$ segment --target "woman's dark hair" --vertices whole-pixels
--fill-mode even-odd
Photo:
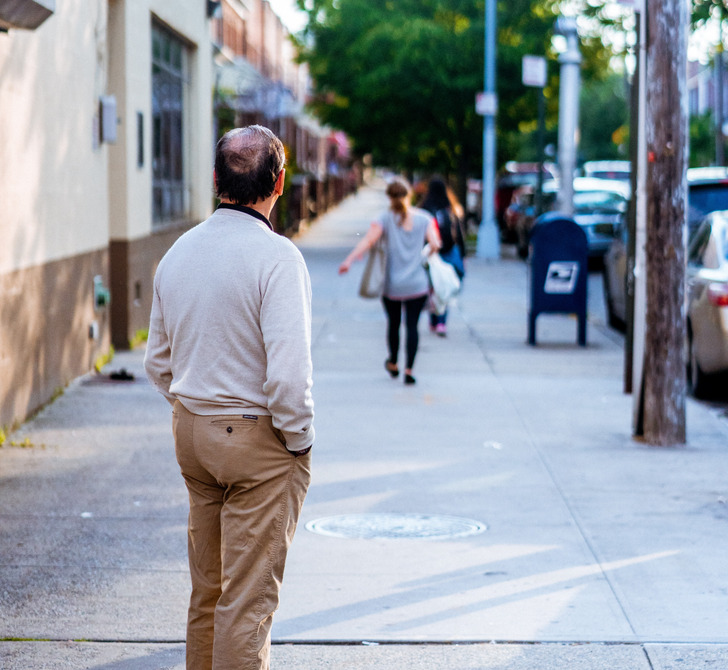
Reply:
[[[218,197],[225,197],[238,205],[251,205],[267,198],[273,193],[276,181],[285,164],[285,152],[281,141],[267,128],[256,125],[231,130],[220,139],[216,147],[215,164],[215,184]]]
[[[429,182],[427,191],[420,207],[426,210],[433,214],[442,209],[449,209],[451,205],[448,196],[446,183],[441,177],[433,177]]]

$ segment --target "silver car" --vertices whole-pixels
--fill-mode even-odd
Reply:
[[[604,179],[614,179],[622,181],[630,182],[631,172],[631,166],[630,161],[620,160],[596,160],[585,162],[582,167],[583,176]]]
[[[687,282],[687,310],[688,324],[687,341],[690,380],[695,397],[705,396],[710,390],[710,375],[728,372],[728,210],[711,213],[699,224],[691,238],[688,249]]]
[[[728,168],[692,168],[687,170],[688,188],[688,234],[690,240],[701,220],[712,211],[728,210]],[[604,287],[608,321],[611,326],[619,330],[624,330],[626,321],[626,281],[633,281],[632,277],[627,275],[627,250],[628,234],[626,222],[622,222],[604,258]]]
[[[602,257],[610,247],[616,233],[626,216],[630,195],[630,186],[623,181],[582,177],[578,177],[573,179],[573,220],[584,230],[587,239],[589,257]],[[529,239],[536,220],[535,203],[535,194],[532,186],[517,194],[517,200],[512,206],[520,210],[514,218],[514,225],[519,255],[524,258],[528,255]],[[547,212],[556,210],[559,187],[559,180],[549,180],[543,183],[543,210]]]

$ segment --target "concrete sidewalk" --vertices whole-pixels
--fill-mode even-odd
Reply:
[[[728,667],[728,484],[728,424],[720,409],[688,401],[689,445],[680,448],[652,449],[630,438],[632,399],[622,393],[622,340],[604,324],[600,277],[591,275],[588,347],[576,346],[576,321],[566,316],[539,316],[536,348],[526,345],[527,267],[514,257],[490,263],[470,258],[463,292],[451,313],[447,339],[429,334],[423,317],[414,388],[385,374],[384,314],[379,303],[356,297],[361,263],[343,278],[335,270],[386,199],[379,188],[365,188],[319,220],[296,241],[309,263],[314,293],[314,354],[317,439],[312,484],[288,564],[281,605],[274,624],[273,669],[537,669],[685,670]],[[189,584],[186,563],[186,494],[174,460],[168,405],[142,378],[142,351],[120,353],[109,369],[128,368],[138,379],[113,384],[104,377],[83,378],[10,438],[20,445],[0,448],[0,668],[8,669],[73,668],[141,670],[184,667],[184,627]]]

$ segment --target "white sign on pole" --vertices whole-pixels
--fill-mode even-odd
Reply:
[[[645,0],[616,0],[617,4],[623,5],[623,6],[631,8],[635,11],[639,13],[644,13],[645,4]]]
[[[497,97],[495,93],[483,92],[478,92],[476,95],[476,106],[475,104],[476,113],[482,116],[495,116],[497,112]]]
[[[547,63],[544,57],[529,55],[524,55],[522,61],[522,81],[525,86],[544,88],[547,80]]]

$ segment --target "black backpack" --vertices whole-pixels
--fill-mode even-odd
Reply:
[[[442,244],[441,251],[443,253],[448,253],[452,248],[456,241],[456,225],[450,212],[448,209],[441,209],[436,212],[435,217],[437,221]]]

